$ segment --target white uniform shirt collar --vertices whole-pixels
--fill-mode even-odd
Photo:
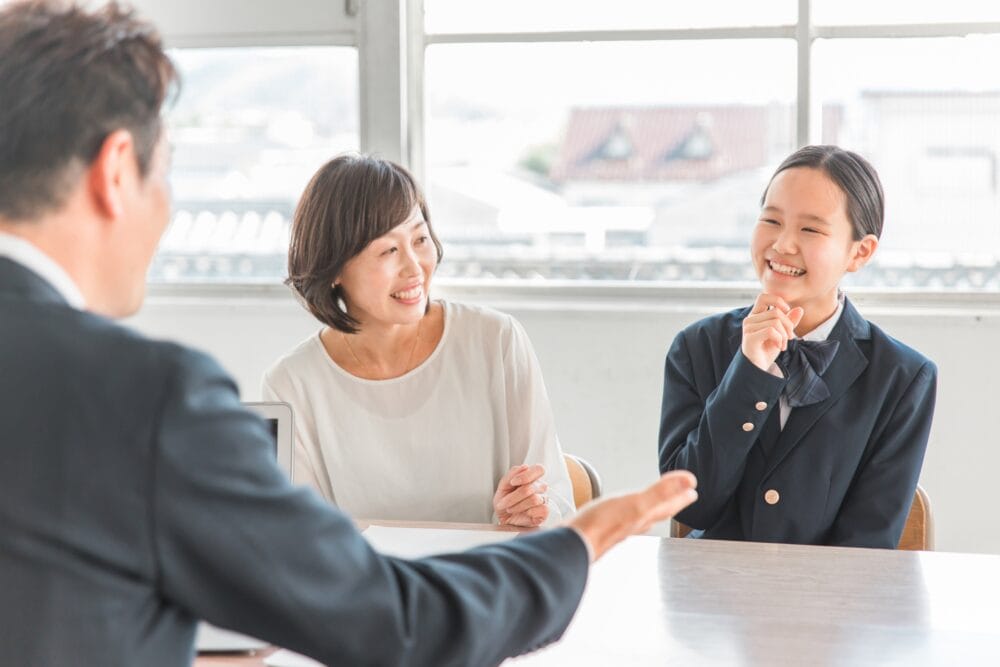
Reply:
[[[822,341],[826,340],[836,325],[844,309],[846,295],[842,292],[838,292],[838,305],[831,317],[803,336],[801,340],[816,341]],[[784,429],[792,409],[788,403],[787,397],[783,391],[779,398],[779,419],[780,429]],[[767,371],[777,377],[785,377],[776,362]]]
[[[38,275],[62,296],[70,306],[82,311],[86,305],[85,299],[79,288],[65,270],[52,259],[33,244],[17,236],[0,231],[0,257],[5,257],[23,266]]]
[[[845,295],[843,292],[838,292],[838,305],[831,317],[806,334],[802,336],[802,340],[813,341],[822,341],[826,340],[836,325],[844,309]]]

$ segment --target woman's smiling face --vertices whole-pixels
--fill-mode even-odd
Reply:
[[[431,280],[439,257],[421,210],[417,205],[407,219],[385,234],[375,239],[358,254],[350,259],[337,279],[349,314],[364,325],[376,324],[387,325],[416,323],[426,313]]]

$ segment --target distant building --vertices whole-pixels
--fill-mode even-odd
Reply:
[[[547,173],[487,170],[470,164],[436,168],[427,185],[434,225],[446,244],[446,260],[438,275],[473,278],[588,279],[699,281],[753,281],[746,245],[757,218],[761,191],[774,168],[794,147],[792,107],[782,105],[635,108],[584,108],[571,110]],[[868,92],[847,104],[822,109],[822,142],[842,144],[866,154],[881,172],[887,195],[887,228],[875,262],[848,284],[916,288],[1000,289],[1000,93]],[[294,201],[270,194],[281,179],[296,178],[303,154],[232,138],[216,152],[193,141],[198,152],[179,151],[177,211],[151,272],[153,280],[281,280]],[[266,151],[276,171],[260,170],[255,152]],[[230,192],[241,187],[249,196]]]
[[[862,94],[857,116],[849,118],[856,139],[880,170],[887,196],[886,246],[899,250],[997,256],[1000,252],[1000,174],[997,169],[1000,152],[1000,91],[982,92],[911,92],[869,91]]]
[[[792,150],[794,143],[794,110],[788,105],[765,105],[679,106],[643,108],[585,108],[572,110],[556,160],[549,175],[567,201],[577,205],[647,205],[655,211],[654,220],[642,245],[652,246],[744,246],[757,216],[760,192],[775,165]],[[825,109],[828,141],[835,141],[839,128],[840,108]]]

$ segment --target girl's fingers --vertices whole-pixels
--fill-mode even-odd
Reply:
[[[768,323],[743,334],[750,341],[756,340],[762,343],[772,340],[771,335],[775,334],[777,337],[779,349],[785,349],[789,336],[785,328],[775,323]]]
[[[789,336],[794,336],[794,329],[798,322],[793,320],[789,315],[777,309],[766,311],[757,315],[748,316],[744,321],[744,328],[748,325],[755,325],[777,321],[783,326]],[[798,315],[796,319],[800,320],[802,315]],[[801,311],[800,307],[795,309],[795,311]]]
[[[771,345],[778,352],[785,350],[787,346],[787,338],[782,331],[776,328],[772,327],[754,333],[748,340],[751,347],[759,346],[764,349]]]
[[[787,314],[790,309],[789,304],[782,298],[778,296],[765,293],[760,293],[757,297],[751,310],[751,315],[768,311],[769,307]]]

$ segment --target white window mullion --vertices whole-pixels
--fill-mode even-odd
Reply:
[[[798,0],[798,8],[799,14],[796,28],[797,56],[797,88],[796,111],[796,142],[799,147],[812,143],[811,120],[813,111],[811,89],[811,53],[813,37],[810,10],[811,0]]]
[[[359,39],[360,97],[360,149],[403,164],[408,162],[407,136],[408,122],[407,106],[409,96],[406,83],[407,33],[408,27],[406,17],[407,9],[405,0],[371,0],[361,3],[361,29]]]
[[[407,4],[408,39],[406,77],[407,105],[408,117],[406,126],[407,130],[408,166],[419,183],[425,183],[425,151],[424,74],[425,51],[426,45],[424,27],[424,0],[404,0]]]

